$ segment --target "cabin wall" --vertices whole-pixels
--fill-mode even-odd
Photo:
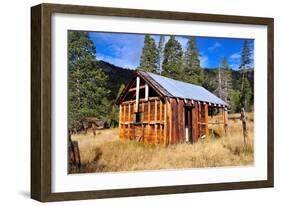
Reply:
[[[206,133],[208,132],[206,132],[208,125],[208,105],[206,104],[201,104],[203,103],[199,104],[198,105],[198,138],[204,138],[202,137],[206,138]]]
[[[167,122],[169,122],[169,126],[170,130],[169,131],[169,144],[175,144],[180,143],[185,141],[185,132],[184,107],[184,100],[176,99],[171,97],[167,104],[169,105],[168,107],[169,113],[168,111]]]
[[[191,109],[192,122],[192,126],[191,130],[192,134],[192,142],[196,142],[201,138],[209,138],[208,113],[209,107],[207,103],[202,103],[180,100],[182,99],[171,98],[164,100],[160,99],[160,97],[150,97],[148,100],[140,99],[138,107],[138,111],[141,115],[138,123],[136,119],[135,101],[128,101],[121,104],[119,108],[119,138],[133,140],[150,144],[157,144],[166,145],[186,142],[186,135],[185,120],[186,122],[185,108],[187,107]],[[227,117],[224,113],[222,120],[225,125],[227,124]]]
[[[191,130],[192,134],[192,142],[197,142],[201,138],[208,138],[208,105],[206,104],[195,102],[191,103],[190,101],[186,101],[179,99],[174,98],[170,98],[167,102],[167,118],[166,120],[169,126],[167,128],[168,134],[168,144],[174,144],[181,143],[186,141],[186,130],[185,125],[186,120],[185,109],[186,107],[191,108],[192,118],[191,116],[192,122],[192,126]]]
[[[164,102],[158,97],[148,98],[148,101],[140,100],[138,107],[138,111],[140,114],[140,118],[138,123],[136,117],[136,112],[134,112],[135,102],[133,101],[123,102],[120,106],[119,113],[120,117],[119,122],[119,135],[120,139],[128,139],[146,143],[151,144],[166,144],[165,133],[165,116],[166,112],[165,110],[166,106]]]
[[[194,102],[194,106],[192,110],[192,140],[193,142],[197,142],[200,138],[207,138],[209,137],[208,124],[208,104],[201,103],[197,102]]]

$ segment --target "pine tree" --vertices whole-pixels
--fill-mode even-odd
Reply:
[[[249,46],[248,40],[245,40],[243,46],[242,54],[241,56],[241,60],[240,69],[245,69],[249,68],[249,66],[251,62],[251,52],[252,52]]]
[[[245,73],[248,68],[250,68],[251,60],[251,52],[252,52],[250,48],[247,40],[244,41],[244,43],[241,58],[240,70],[242,74],[241,83],[240,97],[241,109],[250,109],[248,108],[251,97],[250,96],[250,100],[248,96],[250,93],[252,96],[252,91],[249,82],[245,76]]]
[[[162,75],[172,78],[181,80],[182,70],[182,57],[183,53],[181,45],[175,38],[174,36],[170,36],[169,40],[168,41],[165,45],[164,50],[164,58],[162,66]]]
[[[70,31],[68,35],[68,69],[69,73],[68,80],[68,86],[69,90],[68,96],[69,126],[71,127],[75,126],[84,118],[89,116],[98,118],[102,119],[106,116],[108,112],[109,106],[107,98],[109,91],[106,87],[107,77],[103,71],[98,67],[96,59],[96,52],[94,44],[89,37],[89,32],[84,32]]]
[[[140,64],[138,68],[144,71],[153,72],[153,73],[157,73],[157,64],[158,58],[157,60],[158,53],[156,47],[155,41],[150,35],[146,34],[145,37],[144,42],[144,46],[142,50],[142,56],[141,54]]]
[[[119,88],[118,92],[116,96],[116,100],[113,100],[111,103],[111,110],[108,116],[107,117],[106,121],[107,123],[110,127],[114,127],[114,128],[118,126],[119,118],[119,108],[116,104],[117,99],[119,98],[125,87],[124,83],[123,85],[122,83]]]
[[[224,57],[222,61],[222,68],[228,70],[230,69],[230,67],[228,63],[228,61],[226,57]]]
[[[164,41],[165,39],[163,35],[161,35],[159,40],[158,47],[158,57],[157,61],[158,59],[157,63],[158,65],[157,72],[159,74],[161,74],[162,70],[162,67],[164,55]]]
[[[229,93],[230,101],[230,112],[233,113],[239,113],[241,111],[240,98],[240,92],[239,90],[231,89]]]
[[[200,69],[200,61],[199,57],[200,57],[199,51],[197,47],[196,37],[190,37],[188,42],[188,46],[186,51],[185,54],[185,64],[187,68],[194,69]]]
[[[216,94],[223,100],[227,103],[230,104],[230,95],[229,95],[231,88],[232,90],[231,80],[232,80],[230,67],[229,65],[226,57],[224,57],[222,61],[219,65],[218,72],[216,79],[217,87],[215,91]]]
[[[119,88],[118,92],[116,96],[116,100],[119,98],[125,87],[125,84],[121,84]]]
[[[183,72],[184,70],[183,79],[183,80],[190,83],[202,85],[204,83],[204,79],[205,79],[204,73],[200,66],[200,55],[199,50],[197,46],[196,38],[194,37],[190,37],[188,43],[187,42],[188,46],[186,51],[185,52],[183,60],[184,58]]]

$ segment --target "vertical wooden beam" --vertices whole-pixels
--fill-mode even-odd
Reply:
[[[147,119],[148,123],[146,126],[147,128],[148,126],[147,131],[148,137],[150,138],[151,131],[150,118],[151,113],[150,115],[151,110],[150,105],[150,101],[146,102],[148,103],[148,121]]]
[[[130,104],[128,104],[128,129],[127,134],[128,132],[128,138],[131,139],[132,138],[131,135],[131,110],[130,112],[131,108]]]
[[[136,99],[135,112],[138,112],[139,98],[139,93],[140,81],[140,77],[136,77]]]
[[[177,120],[176,116],[177,110],[178,103],[177,105],[177,100],[173,98],[172,100],[171,98],[171,121],[172,119],[171,125],[172,129],[171,142],[172,144],[176,143],[177,134],[178,130]]]
[[[224,112],[223,108],[220,108],[221,118],[220,123],[222,123],[218,125],[220,125],[220,129],[223,135],[224,131]]]
[[[147,83],[145,83],[145,101],[148,101],[149,93],[149,85],[148,87]]]
[[[147,120],[150,124],[150,114],[151,116],[150,111],[150,101],[146,102],[148,103],[148,118]]]
[[[155,106],[154,121],[154,143],[157,144],[158,132],[157,134],[158,129],[156,121],[157,121],[157,110],[158,112],[157,105],[157,101],[159,100],[155,100]]]
[[[159,113],[160,111],[159,117],[159,121],[161,125],[162,122],[162,113],[163,115],[162,111],[163,113],[162,108],[162,102],[160,99],[159,104]]]
[[[128,121],[130,124],[131,120],[131,107],[129,103],[128,105]]]
[[[119,138],[121,138],[122,131],[120,130],[122,130],[121,126],[122,120],[122,106],[120,103],[119,108],[119,125],[118,130],[119,134]]]
[[[173,120],[173,109],[172,105],[173,103],[173,99],[170,99],[170,101],[168,105],[169,110],[168,108],[169,123],[169,144],[170,144],[174,143],[172,141],[172,137],[173,133],[172,133],[174,129]]]
[[[194,102],[194,108],[192,110],[192,134],[193,142],[196,142],[198,138],[198,109],[197,102]]]
[[[158,140],[159,138],[159,144],[163,143],[162,142],[163,134],[163,125],[159,124],[159,135]]]
[[[175,136],[174,134],[175,138],[174,143],[179,143],[180,139],[180,135],[181,125],[180,125],[181,123],[179,118],[181,117],[180,113],[179,109],[180,111],[180,101],[179,99],[175,101],[176,104],[173,105],[176,107],[174,113],[174,121],[176,133]]]
[[[144,128],[144,123],[142,123],[142,138],[141,138],[143,142],[144,140],[144,132],[145,126]]]
[[[200,125],[201,121],[201,105],[202,104],[198,103],[198,136],[201,137],[201,123]]]
[[[205,136],[206,134],[206,139],[209,139],[209,132],[208,121],[209,123],[208,118],[208,104],[203,105],[205,106],[205,134],[206,132]]]
[[[129,121],[129,108],[130,110],[129,105],[128,103],[126,106],[127,107],[126,112],[126,123],[130,122]]]
[[[158,112],[157,105],[157,100],[155,100],[155,112],[154,117],[155,115],[154,119],[155,123],[157,120],[157,110]]]
[[[182,115],[182,120],[183,124],[182,122],[183,126],[182,129],[183,129],[182,133],[183,132],[182,136],[183,134],[183,142],[185,142],[185,136],[186,138],[185,131],[185,103],[183,99]]]
[[[168,130],[167,126],[168,128],[167,123],[167,101],[166,99],[163,105],[164,113],[164,126],[163,130],[164,128],[164,132],[163,141],[164,145],[167,145],[167,128]]]
[[[121,132],[121,137],[124,138],[124,133],[125,129],[124,129],[125,115],[125,104],[123,104],[122,107],[122,124],[123,122],[122,126],[122,130],[121,128],[122,134]]]
[[[183,126],[184,122],[182,118],[183,102],[183,100],[179,99],[178,108],[178,112],[177,117],[178,115],[177,119],[178,117],[178,139],[177,143],[181,143],[183,139]]]
[[[194,107],[192,111],[192,121],[193,137],[193,143],[197,141],[197,120],[196,122],[197,116],[197,110],[196,103],[192,104],[194,105]]]
[[[193,110],[190,111],[190,108],[189,111],[187,113],[187,117],[188,133],[188,142],[193,142],[193,127],[192,118],[193,112],[192,112]]]
[[[186,142],[186,134],[187,136],[186,129],[186,122],[187,124],[186,120],[187,121],[185,117],[185,110],[186,106],[185,108],[186,102],[186,101],[185,99],[183,103],[183,107],[182,116],[183,114],[182,118],[183,122],[182,120],[183,124],[183,142]]]
[[[125,117],[126,119],[126,105],[124,103],[123,108],[123,122],[127,121],[126,120]]]
[[[166,145],[167,147],[170,143],[170,139],[171,123],[171,118],[170,113],[171,115],[170,108],[171,110],[170,105],[170,103],[169,98],[166,98],[166,109],[165,107],[166,111],[165,110],[166,114],[166,120],[165,118],[166,126]]]
[[[145,113],[144,108],[144,104],[146,103],[142,102],[141,104],[142,110],[141,121],[143,125],[144,119],[144,111]]]
[[[158,133],[158,128],[157,124],[154,124],[154,144],[157,144],[158,135],[157,131]]]
[[[126,116],[125,113],[126,115],[126,106],[124,103],[123,108],[123,123],[125,123],[126,119],[125,120]],[[123,124],[122,127],[122,136],[124,139],[125,135],[125,130],[126,132],[125,124]]]

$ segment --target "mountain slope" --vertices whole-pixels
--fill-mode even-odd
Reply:
[[[207,79],[206,80],[204,85],[203,86],[207,89],[212,92],[216,89],[214,84],[213,84],[218,74],[218,68],[209,69],[205,68],[204,71]],[[239,70],[231,70],[231,74],[232,84],[233,89],[241,90],[240,89],[240,82],[242,75],[241,71]],[[254,69],[247,69],[245,73],[245,77],[249,80],[252,91],[254,91]]]
[[[100,67],[108,76],[108,87],[110,90],[111,91],[109,97],[110,100],[115,100],[118,92],[121,85],[124,84],[126,85],[133,77],[133,70],[127,69],[120,67],[114,65],[104,61],[99,61],[98,63]]]

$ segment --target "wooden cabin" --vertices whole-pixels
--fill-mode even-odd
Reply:
[[[144,71],[136,70],[134,77],[126,86],[117,101],[119,108],[119,135],[120,139],[129,139],[151,144],[161,144],[166,145],[187,142],[196,142],[200,138],[209,138],[209,115],[211,109],[216,109],[220,115],[219,121],[211,124],[218,124],[225,128],[227,127],[227,104],[222,100],[204,88],[200,86],[179,81]]]

